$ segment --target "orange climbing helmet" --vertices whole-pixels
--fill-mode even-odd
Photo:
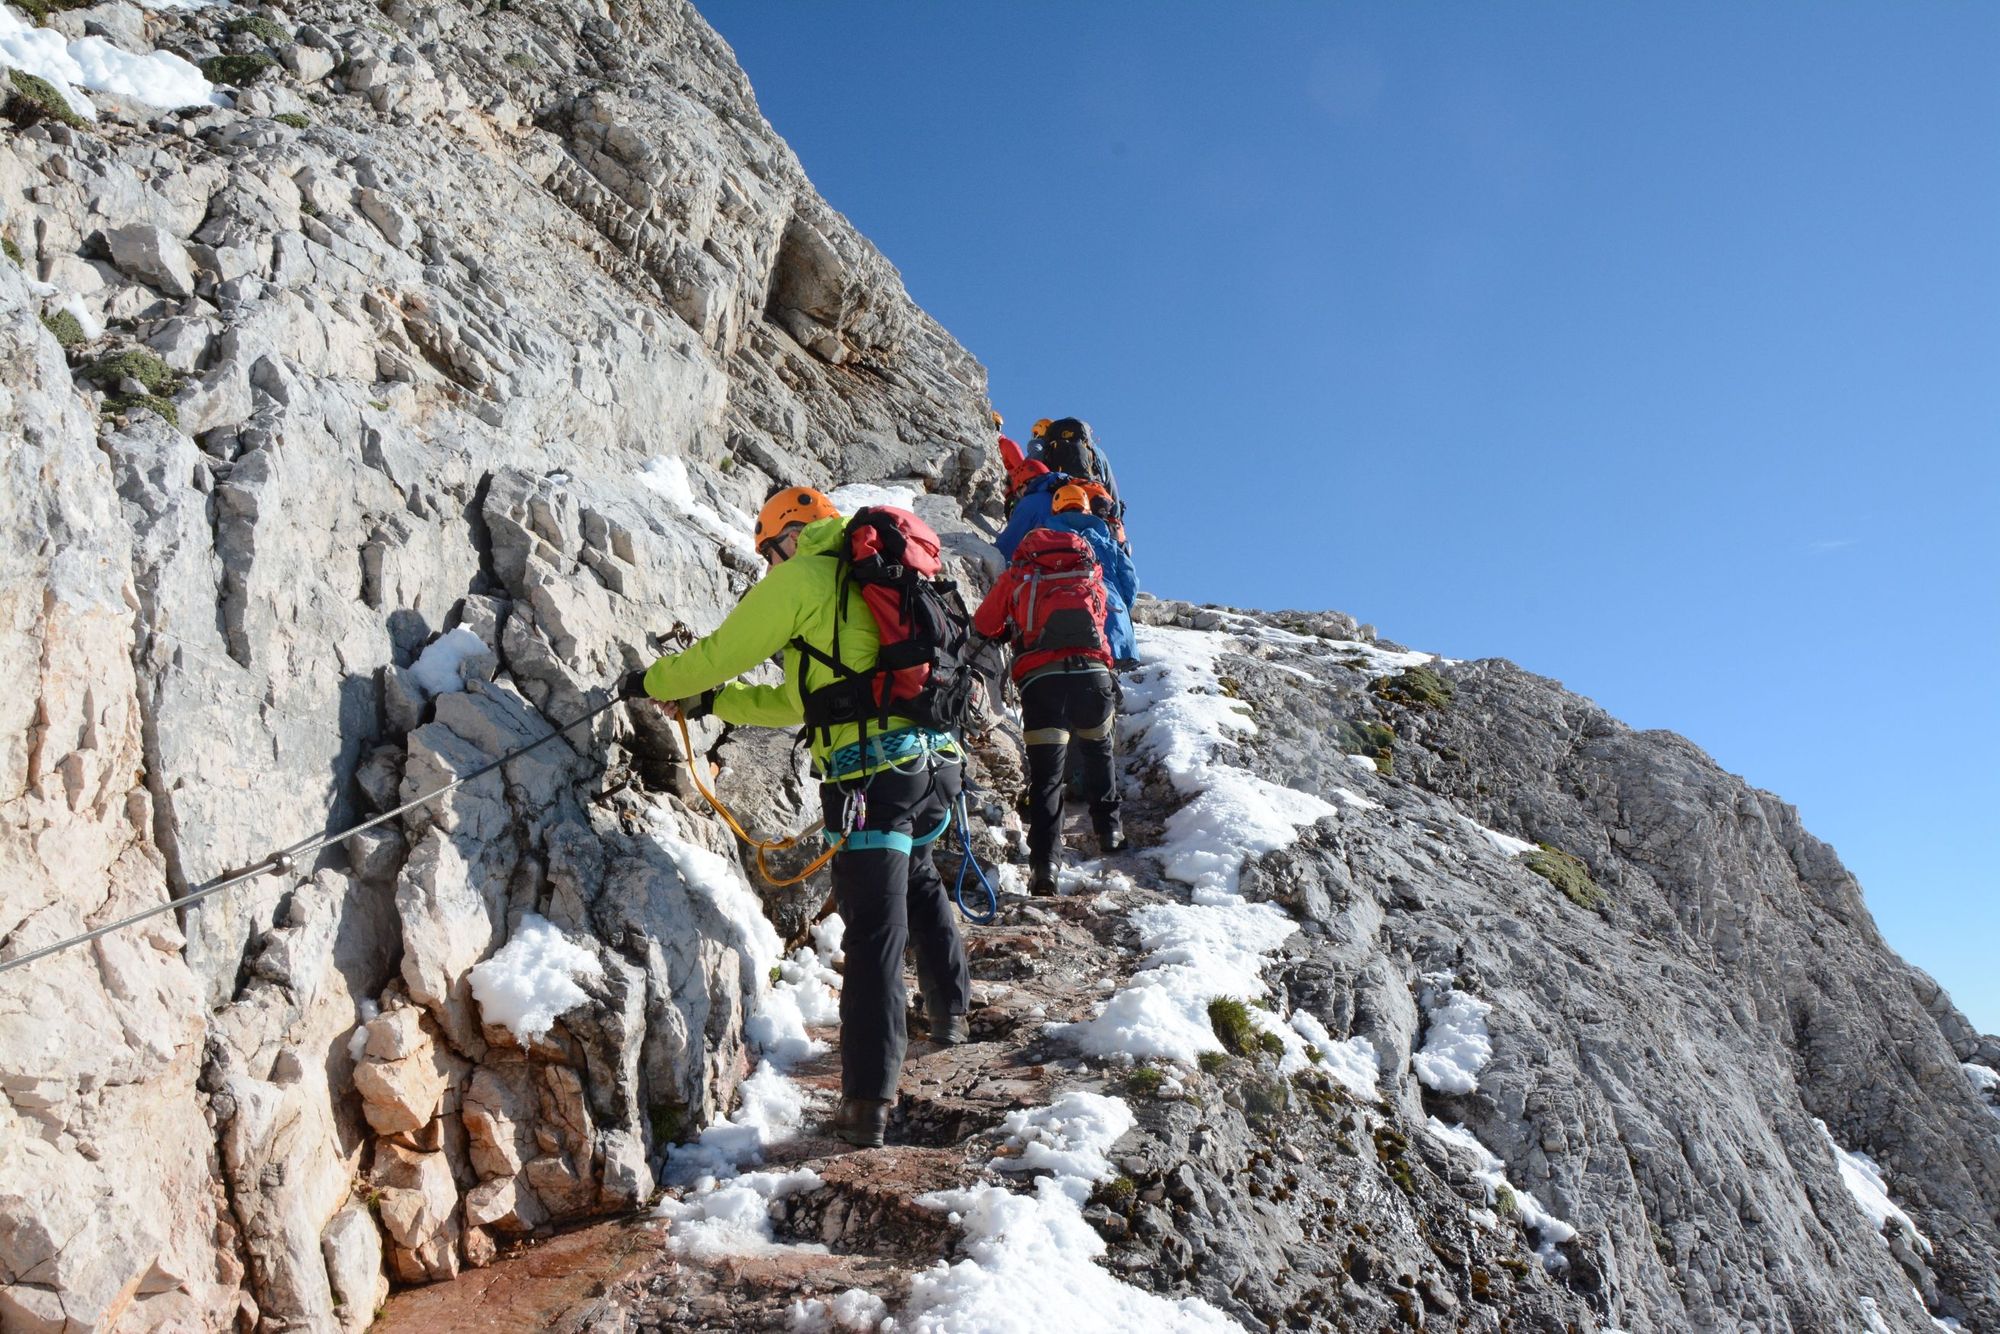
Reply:
[[[1053,512],[1060,513],[1073,511],[1088,512],[1091,507],[1089,494],[1084,486],[1073,483],[1059,487],[1054,494],[1052,504]]]
[[[838,510],[826,495],[811,487],[787,487],[773,493],[763,506],[756,523],[754,544],[760,552],[769,544],[782,536],[786,528],[793,524],[806,524],[820,519],[838,517]]]

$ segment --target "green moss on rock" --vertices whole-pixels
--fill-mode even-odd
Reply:
[[[106,416],[123,416],[141,408],[151,411],[174,427],[179,427],[177,408],[172,401],[159,395],[146,394],[142,395],[110,395],[104,401],[102,411]]]
[[[100,358],[83,372],[86,379],[101,387],[110,388],[129,378],[143,385],[149,394],[172,393],[178,386],[181,377],[158,357],[141,349],[129,348]]]
[[[1426,666],[1409,667],[1394,676],[1379,678],[1370,684],[1370,690],[1379,697],[1414,708],[1427,709],[1441,709],[1451,704],[1455,691],[1451,684]]]
[[[0,253],[4,253],[7,258],[17,266],[24,266],[24,256],[18,245],[9,237],[0,237]]]
[[[310,118],[301,113],[290,112],[278,114],[272,118],[278,122],[299,130],[307,129],[311,123]]]
[[[64,350],[68,351],[84,344],[87,340],[80,322],[74,314],[67,310],[59,310],[52,312],[45,312],[42,316],[42,322],[50,331]]]
[[[244,87],[253,83],[268,70],[276,66],[278,62],[267,53],[217,55],[204,60],[200,66],[203,76],[213,83],[236,87]]]
[[[226,26],[226,31],[231,35],[248,34],[270,45],[277,46],[289,45],[293,39],[292,34],[278,23],[260,15],[250,15],[231,20]]]
[[[7,71],[11,94],[8,99],[8,112],[18,125],[31,125],[42,119],[53,119],[72,128],[86,128],[88,122],[74,110],[61,92],[49,81],[16,68]]]
[[[1606,900],[1605,892],[1593,882],[1585,862],[1573,855],[1543,843],[1534,850],[1523,854],[1523,859],[1528,868],[1546,879],[1578,906],[1591,910],[1600,910]]]
[[[1379,773],[1388,776],[1393,772],[1393,755],[1396,738],[1393,728],[1381,722],[1371,721],[1352,722],[1343,720],[1336,723],[1332,736],[1333,741],[1343,753],[1363,756],[1373,760]]]

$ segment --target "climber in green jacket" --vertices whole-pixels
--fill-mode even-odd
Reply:
[[[949,895],[935,867],[926,836],[942,829],[961,787],[960,754],[955,740],[892,715],[884,724],[871,719],[865,738],[857,722],[812,729],[811,750],[828,838],[842,839],[831,864],[846,957],[841,1002],[843,1100],[833,1130],[850,1143],[872,1147],[883,1142],[907,1041],[903,953],[913,943],[932,1040],[948,1046],[968,1039],[969,974]],[[802,693],[836,682],[834,669],[797,647],[799,640],[830,659],[837,639],[840,661],[852,672],[873,667],[881,638],[859,587],[848,586],[844,607],[838,607],[845,521],[827,497],[812,488],[788,487],[774,492],[757,519],[756,547],[771,568],[712,633],[627,679],[625,694],[659,701],[668,712],[693,721],[711,714],[731,724],[796,727],[806,720]],[[784,683],[755,687],[732,679],[783,651]]]

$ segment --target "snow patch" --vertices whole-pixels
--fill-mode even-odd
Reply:
[[[1152,904],[1136,910],[1130,918],[1147,953],[1146,965],[1089,1020],[1051,1027],[1051,1034],[1099,1057],[1170,1060],[1193,1066],[1203,1052],[1222,1050],[1206,1012],[1210,1001],[1221,996],[1252,998],[1266,994],[1262,971],[1266,957],[1296,930],[1296,923],[1275,906],[1239,902],[1227,905]]]
[[[1443,979],[1426,978],[1428,984],[1421,1001],[1427,1019],[1424,1047],[1412,1055],[1412,1068],[1422,1085],[1446,1094],[1469,1094],[1478,1088],[1477,1074],[1491,1060],[1493,1048],[1485,1020],[1493,1006],[1461,990],[1444,986]]]
[[[2000,1118],[2000,1072],[1981,1064],[1966,1062],[1961,1065],[1975,1091],[1987,1105],[1989,1111]]]
[[[849,483],[828,493],[828,498],[842,515],[851,515],[861,508],[875,506],[889,506],[914,512],[919,491],[916,487],[860,483]]]
[[[825,1245],[775,1242],[769,1210],[774,1201],[820,1187],[823,1178],[809,1168],[788,1172],[753,1172],[741,1174],[723,1182],[705,1178],[685,1199],[663,1199],[653,1215],[670,1223],[666,1249],[676,1254],[696,1259],[765,1254],[776,1251],[826,1253]]]
[[[662,1181],[707,1193],[745,1167],[762,1164],[766,1148],[791,1137],[803,1125],[807,1110],[805,1091],[783,1073],[799,1060],[826,1050],[825,1044],[810,1036],[806,1025],[837,1023],[839,978],[832,965],[838,958],[845,925],[831,915],[814,930],[815,947],[782,956],[782,944],[736,862],[680,838],[672,815],[661,810],[649,827],[648,834],[673,864],[691,898],[704,903],[728,924],[731,941],[742,960],[742,984],[749,1013],[745,1035],[762,1056],[754,1072],[738,1085],[736,1106],[726,1119],[710,1124],[693,1142],[668,1148]]]
[[[750,535],[755,525],[750,517],[739,513],[731,521],[697,498],[684,459],[663,455],[650,460],[641,468],[637,480],[662,498],[711,538],[755,559],[756,551]]]
[[[1537,1253],[1548,1271],[1563,1268],[1569,1262],[1555,1247],[1577,1236],[1576,1229],[1541,1205],[1532,1193],[1513,1186],[1507,1179],[1504,1163],[1463,1125],[1448,1125],[1433,1115],[1427,1119],[1426,1129],[1432,1136],[1469,1154],[1475,1162],[1474,1174],[1484,1187],[1489,1205],[1499,1202],[1503,1188],[1510,1195],[1516,1215],[1533,1236]]]
[[[999,1128],[1009,1136],[991,1167],[1006,1172],[1049,1171],[1061,1180],[1088,1183],[1112,1179],[1115,1174],[1107,1156],[1111,1146],[1137,1123],[1125,1100],[1078,1090],[1066,1093],[1052,1105],[1011,1112]]]
[[[461,626],[448,631],[425,648],[409,670],[409,675],[427,695],[434,696],[464,689],[463,666],[466,661],[490,651],[484,641],[470,629]]]
[[[376,1001],[363,997],[357,1003],[358,1022],[348,1041],[347,1048],[352,1062],[358,1064],[363,1060],[368,1039],[368,1024],[380,1015],[380,1008]]]
[[[850,1288],[828,1301],[816,1298],[800,1299],[794,1302],[788,1313],[787,1329],[795,1334],[831,1334],[835,1331],[871,1331],[881,1328],[888,1314],[887,1305],[878,1297],[859,1288]]]
[[[1535,850],[1536,845],[1532,843],[1478,824],[1477,830],[1486,837],[1502,855],[1510,857]]]
[[[45,79],[57,89],[76,114],[91,121],[97,118],[96,108],[82,90],[103,92],[160,108],[176,108],[202,104],[225,105],[210,82],[188,61],[168,51],[129,53],[94,35],[71,41],[54,29],[34,26],[13,9],[0,7],[0,64]]]
[[[1296,1010],[1289,1020],[1294,1031],[1321,1056],[1318,1067],[1358,1097],[1370,1101],[1379,1100],[1379,1068],[1376,1050],[1368,1039],[1359,1035],[1336,1041],[1317,1017],[1305,1010]]]
[[[1844,1186],[1878,1232],[1895,1226],[1925,1254],[1932,1253],[1932,1244],[1916,1227],[1908,1215],[1889,1198],[1883,1173],[1877,1164],[1866,1155],[1847,1151],[1838,1144],[1824,1120],[1814,1117],[1814,1124],[1834,1155]]]
[[[69,313],[77,322],[85,341],[94,341],[104,334],[105,327],[92,313],[79,297],[70,295],[55,303],[57,309]],[[53,294],[54,290],[51,286],[48,294]]]
[[[562,1014],[589,1000],[575,978],[601,978],[603,965],[592,951],[571,942],[557,926],[537,914],[525,914],[512,937],[500,951],[473,967],[468,978],[486,1024],[505,1026],[525,1043],[543,1037]]]
[[[1012,1114],[1004,1125],[1020,1157],[995,1159],[995,1166],[1023,1171],[1031,1154],[1053,1174],[1039,1178],[1031,1194],[1017,1194],[999,1185],[926,1194],[917,1201],[928,1208],[947,1211],[965,1235],[959,1262],[941,1261],[912,1279],[910,1299],[895,1328],[922,1334],[1046,1334],[1055,1329],[1103,1331],[1107,1334],[1156,1334],[1160,1331],[1241,1331],[1241,1327],[1197,1297],[1171,1301],[1122,1282],[1094,1262],[1108,1247],[1080,1213],[1092,1183],[1112,1174],[1106,1151],[1134,1120],[1123,1100],[1077,1091],[1046,1107]]]
[[[1338,813],[1336,807],[1315,795],[1282,787],[1216,758],[1232,736],[1253,736],[1258,729],[1246,706],[1222,693],[1218,661],[1236,642],[1221,633],[1142,626],[1136,631],[1144,665],[1126,678],[1121,734],[1142,754],[1159,765],[1179,793],[1192,799],[1170,818],[1162,842],[1150,852],[1163,862],[1166,875],[1191,886],[1196,903],[1227,903],[1235,899],[1244,861],[1293,843],[1301,828]],[[1367,803],[1359,794],[1345,793],[1342,802]]]

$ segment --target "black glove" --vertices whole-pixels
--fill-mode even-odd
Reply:
[[[690,722],[694,722],[711,715],[717,690],[711,689],[697,695],[674,701],[674,705],[683,719]]]
[[[643,683],[648,669],[642,668],[630,672],[621,678],[619,685],[619,695],[622,700],[643,700],[649,698]]]

